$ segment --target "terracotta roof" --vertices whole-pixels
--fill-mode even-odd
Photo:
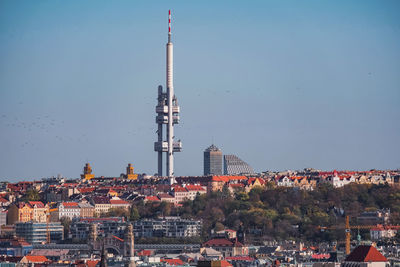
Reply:
[[[245,261],[254,261],[254,258],[247,256],[235,256],[231,257],[226,257],[226,260],[230,260]]]
[[[362,245],[357,247],[349,254],[345,260],[347,262],[388,262],[387,258],[382,255],[375,247],[371,246]]]
[[[185,263],[182,260],[178,259],[162,259],[159,261],[164,262],[165,262],[169,264],[170,265],[182,265]]]
[[[247,177],[245,176],[212,176],[212,181],[216,181],[227,182],[234,180],[247,180]]]
[[[83,188],[79,188],[77,189],[81,192],[79,193],[87,193],[92,192],[96,189],[93,187],[81,187]]]
[[[167,193],[161,193],[163,194],[158,194],[158,196],[160,199],[165,198],[174,198],[174,197]]]
[[[44,256],[37,256],[27,255],[25,256],[28,261],[31,262],[35,262],[40,263],[48,261],[48,259]]]
[[[174,189],[174,192],[186,192],[189,191],[185,188],[178,186],[177,185]]]
[[[145,200],[150,201],[160,201],[160,199],[156,196],[146,196]]]
[[[138,252],[137,255],[140,256],[151,256],[152,251],[150,250],[142,250]]]
[[[0,202],[5,203],[9,202],[9,201],[1,197],[0,198]]]
[[[74,202],[63,202],[62,205],[66,208],[73,208],[77,207],[75,208],[79,207],[78,204],[79,203]]]
[[[38,208],[43,208],[46,206],[40,201],[29,201],[29,203],[32,207],[36,205]]]
[[[236,183],[234,184],[229,184],[229,187],[236,188],[244,187],[244,184]]]
[[[187,185],[186,188],[188,191],[205,191],[207,190],[202,187],[203,186],[197,185]]]
[[[88,260],[86,263],[87,266],[90,267],[95,267],[99,261],[100,260]]]
[[[234,266],[225,260],[221,260],[220,262],[220,266],[223,267],[231,267]]]

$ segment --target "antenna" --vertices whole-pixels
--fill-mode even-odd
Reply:
[[[168,42],[171,42],[171,10],[169,10],[168,25]]]

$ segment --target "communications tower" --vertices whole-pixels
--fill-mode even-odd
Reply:
[[[156,122],[158,126],[157,135],[158,133],[158,140],[154,144],[154,149],[158,154],[158,175],[162,177],[163,159],[162,153],[166,152],[166,176],[170,177],[174,177],[174,152],[180,152],[182,149],[182,144],[180,140],[174,142],[174,125],[179,123],[180,118],[179,116],[180,110],[177,99],[174,94],[173,81],[173,45],[171,41],[171,12],[169,9],[168,26],[168,42],[166,46],[166,91],[163,91],[162,85],[158,86],[158,103],[156,107]],[[166,139],[164,142],[163,128],[166,128]]]

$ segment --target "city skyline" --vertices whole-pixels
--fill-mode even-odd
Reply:
[[[85,162],[90,162],[96,175],[115,176],[122,172],[128,163],[132,163],[137,173],[157,173],[157,162],[153,148],[157,127],[153,121],[157,86],[165,83],[165,52],[167,11],[171,9],[174,17],[175,73],[175,88],[182,111],[181,122],[175,133],[186,143],[182,152],[175,155],[175,175],[201,175],[203,170],[203,149],[214,142],[224,153],[240,155],[257,171],[313,168],[325,170],[342,169],[355,170],[399,168],[400,101],[400,36],[399,3],[395,1],[369,1],[361,4],[355,1],[345,3],[308,1],[300,5],[293,0],[286,3],[255,1],[251,4],[224,2],[138,4],[127,1],[112,3],[104,1],[90,2],[1,1],[0,6],[0,146],[0,181],[56,176],[79,177]]]

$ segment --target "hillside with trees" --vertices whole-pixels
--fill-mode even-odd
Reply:
[[[268,186],[264,188],[258,187],[252,189],[249,193],[243,192],[230,193],[227,187],[220,191],[209,194],[199,195],[192,201],[185,201],[182,207],[175,207],[171,204],[163,202],[159,203],[151,202],[147,203],[139,202],[134,205],[130,213],[131,219],[146,218],[161,216],[178,215],[186,218],[201,219],[203,223],[203,239],[207,239],[213,230],[217,231],[227,227],[237,230],[242,223],[248,237],[253,240],[261,239],[266,240],[285,240],[290,239],[308,241],[328,241],[343,240],[344,230],[334,230],[321,232],[317,226],[344,226],[345,215],[349,215],[351,224],[357,224],[357,218],[363,211],[372,211],[384,208],[389,208],[391,212],[391,219],[390,223],[395,225],[400,224],[400,192],[397,188],[386,185],[363,185],[351,184],[338,189],[326,184],[322,184],[312,191],[307,191],[290,188]],[[369,238],[369,231],[365,230],[360,233],[365,238]]]

